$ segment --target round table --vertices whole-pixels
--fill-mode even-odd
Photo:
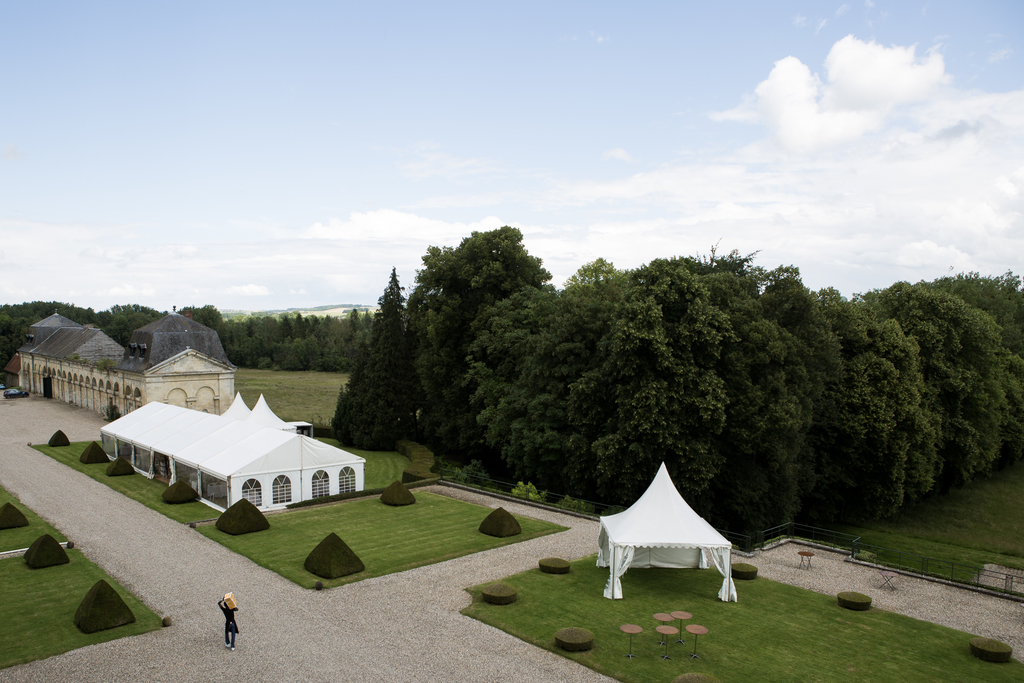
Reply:
[[[630,647],[629,654],[624,655],[631,659],[637,655],[631,653],[632,639],[632,635],[641,633],[643,629],[639,625],[631,624],[625,624],[620,626],[620,630],[625,633],[629,634],[630,638]]]
[[[676,620],[672,615],[665,613],[654,613],[654,619],[661,622],[666,623]],[[665,645],[664,640],[660,640],[657,645]],[[657,632],[661,633],[660,631]]]
[[[680,634],[681,634],[683,628],[681,622],[683,620],[688,620],[692,618],[692,614],[684,611],[674,611],[669,614],[674,618],[679,620],[679,624]],[[680,638],[675,642],[681,643],[685,643],[685,639]]]
[[[800,563],[800,567],[802,568],[811,569],[811,558],[813,558],[815,554],[809,551],[799,551],[798,554],[801,558]]]
[[[656,627],[656,631],[664,636],[669,636],[677,634],[678,630],[676,627],[667,625],[660,625]],[[667,659],[673,659],[667,654],[668,640],[662,640],[665,647],[665,653],[662,657],[663,661]]]
[[[895,592],[896,588],[893,582],[894,579],[899,576],[896,572],[885,570],[879,571],[879,573],[884,582],[881,587],[887,587]]]
[[[694,636],[694,650],[691,659],[696,658],[701,658],[696,654],[697,636],[707,634],[709,629],[700,625],[690,624],[685,627],[686,631]]]

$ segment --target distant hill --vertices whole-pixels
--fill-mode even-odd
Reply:
[[[300,314],[304,316],[310,315],[340,317],[346,316],[354,309],[364,312],[375,312],[380,306],[364,304],[335,304],[316,307],[279,309],[257,310],[224,309],[220,311],[225,320],[240,316],[257,315],[278,317],[285,314]]]

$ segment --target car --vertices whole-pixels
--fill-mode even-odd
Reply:
[[[0,390],[5,390],[6,388],[6,386],[2,384],[0,384]]]
[[[25,391],[17,389],[9,389],[4,391],[4,399],[27,397],[29,396],[29,393]]]

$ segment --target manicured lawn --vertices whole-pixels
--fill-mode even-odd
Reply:
[[[29,526],[0,530],[0,552],[23,549],[29,547],[38,537],[48,533],[58,541],[63,542],[67,540],[63,535],[35,514],[32,510],[25,506],[14,496],[0,486],[0,507],[9,502],[16,506],[26,517],[29,522]]]
[[[332,531],[341,537],[366,566],[363,572],[323,582],[326,588],[372,577],[398,572],[561,531],[564,527],[524,517],[517,517],[524,531],[521,535],[504,539],[493,538],[477,531],[481,521],[490,513],[490,509],[426,492],[414,491],[417,504],[401,507],[388,507],[376,498],[352,501],[311,509],[300,509],[269,516],[271,528],[265,531],[237,536],[225,534],[212,525],[199,526],[198,531],[236,552],[304,587],[311,588],[319,578],[305,570],[303,565],[308,554]]]
[[[262,393],[272,411],[285,421],[307,421],[316,424],[329,425],[334,415],[341,386],[347,382],[349,376],[345,373],[307,372],[295,372],[238,368],[235,374],[235,388],[242,396],[247,405],[252,408]]]
[[[473,603],[464,613],[534,644],[575,660],[595,670],[626,682],[670,681],[681,673],[702,672],[717,676],[723,683],[754,681],[890,681],[902,683],[945,681],[1024,681],[1024,664],[988,664],[970,655],[968,634],[881,610],[855,612],[839,608],[834,598],[760,578],[750,582],[737,582],[739,603],[723,603],[716,598],[722,579],[716,570],[634,569],[623,576],[624,599],[613,601],[602,597],[609,570],[596,567],[594,556],[574,562],[568,575],[548,575],[535,569],[501,580],[518,589],[519,601],[507,606],[490,605],[480,600],[480,586],[471,588]],[[685,646],[670,641],[669,654],[673,660],[661,660],[653,614],[678,610],[690,612],[694,617],[685,623],[703,625],[710,631],[696,641],[698,660],[689,659],[695,643],[688,633]],[[554,646],[555,631],[570,626],[587,628],[595,634],[595,649],[581,653],[567,653]],[[634,660],[625,658],[630,639],[618,627],[628,623],[640,625],[645,631],[633,637]]]
[[[410,464],[410,460],[396,451],[368,451],[342,446],[338,440],[326,438],[320,438],[318,440],[356,455],[362,457],[366,460],[365,469],[365,489],[373,489],[386,487],[396,480],[401,481],[403,472]]]

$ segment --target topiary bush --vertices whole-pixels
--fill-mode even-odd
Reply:
[[[62,447],[69,446],[70,442],[67,436],[61,430],[57,430],[50,438],[48,442],[48,446],[55,447]]]
[[[865,611],[869,609],[872,601],[871,597],[858,592],[841,592],[837,594],[838,605],[851,610],[860,611]]]
[[[216,526],[220,531],[233,535],[239,535],[261,531],[270,528],[269,522],[259,509],[249,501],[243,498],[231,506],[217,519]]]
[[[102,448],[97,442],[93,441],[84,450],[80,457],[80,462],[84,464],[99,464],[104,463],[109,464],[110,460]]]
[[[413,504],[417,501],[414,496],[404,484],[400,481],[396,480],[386,488],[379,498],[383,504],[391,506],[404,506]]]
[[[594,634],[585,628],[571,627],[560,629],[555,635],[555,641],[557,646],[562,649],[568,651],[583,651],[590,650],[593,646]]]
[[[754,580],[757,576],[758,568],[754,565],[743,563],[734,563],[732,566],[732,577],[737,580]]]
[[[1012,647],[1006,644],[996,640],[987,638],[977,637],[970,640],[970,650],[972,655],[985,661],[999,663],[1004,663],[1010,660],[1012,653]]]
[[[113,628],[135,622],[135,616],[119,594],[104,580],[100,580],[90,589],[75,613],[74,622],[77,627],[86,634]]]
[[[172,619],[170,616],[167,616],[163,617],[162,622],[161,622],[163,627],[170,627],[172,624]]]
[[[480,532],[490,536],[501,538],[517,535],[522,532],[521,527],[516,519],[501,506],[488,515],[482,522],[479,527]]]
[[[120,457],[118,457],[108,465],[106,472],[107,476],[120,476],[133,475],[136,473],[134,468],[128,460]]]
[[[304,563],[304,568],[312,574],[328,579],[333,579],[363,571],[365,568],[362,562],[343,540],[332,532],[320,542],[307,557]]]
[[[570,572],[570,563],[564,559],[551,557],[539,560],[539,568],[541,572],[551,574],[566,574]]]
[[[710,675],[702,673],[688,673],[677,677],[673,681],[673,683],[718,683],[719,679]]]
[[[0,509],[0,530],[5,529],[29,526],[29,522],[25,515],[15,506],[11,503],[7,501]]]
[[[199,498],[199,494],[184,480],[179,480],[167,487],[161,494],[163,501],[169,504],[181,504],[193,501]]]
[[[511,604],[517,600],[517,591],[512,587],[503,583],[496,583],[487,586],[483,589],[481,595],[483,600],[489,604],[502,605]]]
[[[24,556],[25,561],[30,568],[35,569],[70,563],[68,555],[58,542],[50,534],[45,534],[36,539],[26,552]]]

